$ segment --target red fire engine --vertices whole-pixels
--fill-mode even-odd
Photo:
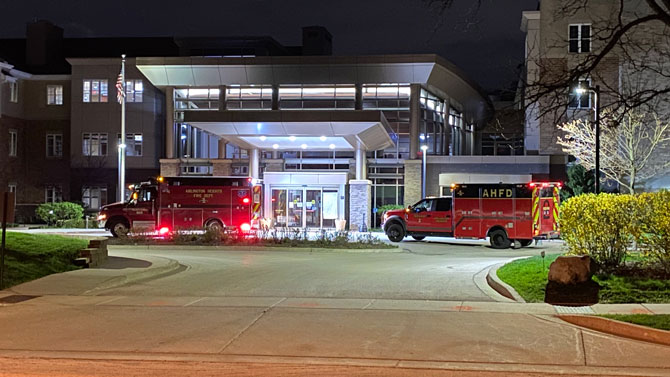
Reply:
[[[515,247],[527,246],[535,239],[557,238],[559,234],[558,222],[559,194],[561,184],[557,182],[531,182],[527,184],[464,184],[452,185],[452,197],[424,199],[406,209],[387,211],[383,216],[383,228],[391,242],[401,242],[407,234],[417,240],[421,240],[428,236],[439,236],[472,239],[481,239],[489,237],[492,247],[501,249],[510,247],[513,242]]]
[[[252,184],[252,178],[240,177],[160,177],[134,186],[128,202],[121,202],[103,206],[98,215],[99,226],[111,231],[112,235],[116,237],[120,234],[126,234],[132,229],[137,229],[164,234],[180,229],[208,227],[212,229],[225,230],[249,231],[260,217],[261,197],[261,186]]]

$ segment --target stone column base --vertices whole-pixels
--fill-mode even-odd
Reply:
[[[368,231],[371,225],[371,180],[350,180],[349,183],[349,229],[351,230],[358,231],[363,224]]]
[[[179,176],[180,170],[180,159],[159,159],[160,167],[160,175],[166,177],[174,177]]]
[[[223,159],[211,159],[210,161],[212,165],[212,176],[228,176],[232,175],[231,160]]]

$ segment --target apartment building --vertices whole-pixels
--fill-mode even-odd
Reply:
[[[667,87],[670,82],[667,75],[670,70],[670,47],[667,29],[662,22],[651,22],[631,29],[613,49],[599,61],[594,70],[565,86],[565,91],[555,90],[534,103],[526,99],[526,112],[524,129],[526,154],[551,155],[558,160],[563,153],[556,140],[561,135],[556,125],[575,119],[594,119],[596,100],[600,101],[602,109],[622,107],[622,98],[638,93]],[[527,84],[526,95],[532,98],[534,91],[545,90],[551,84],[575,71],[584,62],[601,52],[618,22],[625,24],[644,15],[652,13],[645,1],[629,0],[618,2],[596,0],[585,2],[584,8],[558,0],[541,0],[538,11],[523,11],[521,28],[526,34],[526,67],[524,80]],[[646,113],[654,112],[667,121],[670,116],[670,96],[660,96],[640,107],[639,111]],[[667,175],[663,175],[644,183],[644,189],[655,189],[670,186],[670,180]],[[600,87],[600,99],[592,91],[579,95],[575,90],[578,85],[584,87]],[[657,152],[658,162],[663,161],[670,150],[661,150]]]

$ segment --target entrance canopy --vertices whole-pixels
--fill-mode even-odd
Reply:
[[[394,146],[393,133],[381,111],[305,111],[276,110],[266,111],[185,112],[184,122],[218,136],[243,148],[256,148],[268,150],[294,150],[323,151],[334,150],[339,151],[360,149],[367,150],[378,150]]]

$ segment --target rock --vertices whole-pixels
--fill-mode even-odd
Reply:
[[[588,282],[591,278],[595,271],[595,264],[589,256],[560,256],[550,265],[548,277],[549,282],[553,282],[565,285],[573,285]]]

